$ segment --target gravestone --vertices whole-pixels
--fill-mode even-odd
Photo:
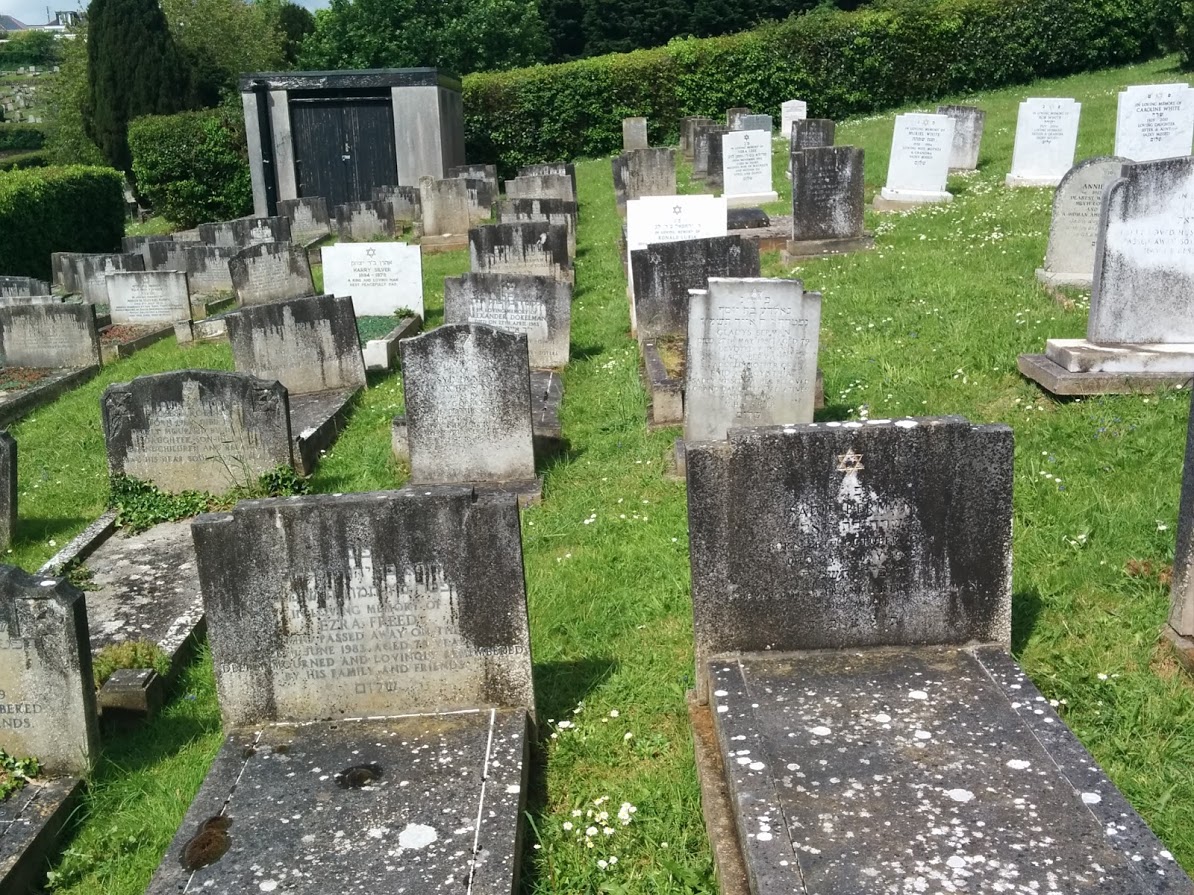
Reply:
[[[0,549],[7,549],[11,544],[17,528],[18,512],[18,498],[17,443],[8,432],[0,432]]]
[[[232,292],[234,288],[230,264],[240,250],[234,247],[201,246],[187,246],[183,249],[182,266],[187,275],[188,286],[193,296],[221,292]],[[151,247],[151,252],[156,251],[156,244]]]
[[[943,115],[912,113],[896,116],[887,180],[874,204],[877,211],[901,210],[928,203],[951,202],[953,197],[946,189],[955,121]]]
[[[211,245],[243,249],[251,246],[279,242],[289,242],[291,238],[289,219],[283,216],[249,217],[229,221],[202,223],[197,229],[200,242]]]
[[[462,178],[467,185],[470,211],[470,221],[475,224],[489,220],[493,214],[493,208],[498,196],[498,191],[495,183],[483,178]]]
[[[832,119],[810,119],[805,118],[795,120],[792,124],[791,130],[787,132],[790,138],[790,152],[797,152],[806,149],[834,145],[836,125]]]
[[[1194,413],[1189,419],[1179,507],[1176,545],[1171,588],[1171,608],[1165,633],[1176,653],[1188,670],[1194,671],[1194,492]]]
[[[52,284],[62,292],[75,294],[82,292],[76,269],[76,260],[82,257],[82,253],[54,252],[51,257]]]
[[[708,180],[710,169],[710,154],[712,148],[715,144],[720,152],[720,142],[721,136],[730,132],[728,128],[716,125],[698,125],[694,131],[694,151],[692,176],[694,180]]]
[[[76,256],[75,265],[76,269],[75,278],[84,301],[94,304],[106,304],[108,299],[106,278],[108,274],[123,271],[141,271],[145,269],[144,256],[140,253],[125,253],[121,254],[100,255],[86,254]]]
[[[332,226],[326,199],[322,197],[302,198],[279,200],[277,204],[279,216],[285,217],[288,221],[292,241],[300,245],[309,245],[331,234]]]
[[[289,242],[275,242],[255,245],[240,251],[228,262],[233,288],[239,305],[243,306],[274,302],[313,294],[314,286],[306,251]]]
[[[804,257],[831,252],[849,251],[874,247],[873,237],[864,232],[864,150],[850,146],[827,146],[806,149],[792,155],[793,170],[792,175],[793,214],[792,237],[786,250],[791,258]]]
[[[186,273],[171,270],[152,271],[118,272],[107,275],[107,301],[113,325],[171,325],[175,322],[192,319],[192,313]]]
[[[743,116],[739,120],[737,130],[746,131],[761,131],[771,135],[774,129],[773,119],[770,115],[762,114],[752,114]]]
[[[696,129],[701,126],[712,126],[716,124],[713,119],[702,117],[687,117],[681,119],[680,132],[680,148],[684,157],[691,160],[694,154]]]
[[[573,279],[573,271],[568,249],[567,228],[540,221],[484,225],[470,230],[468,235],[471,273],[500,273],[548,276],[571,283]]]
[[[46,294],[42,295],[32,295],[4,296],[0,297],[0,306],[9,306],[39,304],[43,304],[62,303],[66,301],[67,296],[60,294]]]
[[[421,187],[403,186],[382,186],[373,188],[372,197],[375,201],[384,201],[389,203],[391,210],[391,217],[395,223],[412,223],[421,219]]]
[[[419,189],[423,236],[425,243],[428,239],[446,245],[464,245],[470,224],[470,208],[467,184],[459,178],[439,180],[429,177],[422,177],[419,183]]]
[[[807,118],[807,103],[802,100],[793,99],[785,101],[781,104],[781,123],[780,134],[790,139],[792,134],[792,126],[795,121]]]
[[[707,155],[707,167],[705,173],[705,178],[709,187],[718,192],[724,192],[724,167],[725,137],[734,132],[733,130],[726,130],[725,132],[710,138]]]
[[[632,150],[624,153],[611,161],[618,207],[623,211],[628,200],[641,198],[645,196],[667,196],[676,194],[675,152],[671,149],[656,148]]]
[[[0,364],[6,367],[55,368],[83,368],[100,364],[100,349],[94,308],[91,304],[56,303],[21,306],[0,307]]]
[[[403,307],[423,318],[424,312],[421,252],[419,247],[397,242],[378,242],[365,245],[341,244],[323,247],[322,254],[324,292],[343,297],[350,297],[357,316],[388,316]]]
[[[1020,104],[1015,139],[1011,172],[1005,178],[1008,187],[1056,186],[1073,164],[1081,107],[1074,99],[1030,98]]]
[[[535,480],[527,336],[473,324],[449,324],[400,343],[412,485],[463,483],[523,483]]]
[[[52,292],[50,283],[32,277],[0,276],[0,298],[13,298],[25,296],[35,296],[48,295]]]
[[[518,171],[518,178],[548,176],[552,175],[568,177],[571,182],[574,198],[577,190],[577,181],[574,163],[556,162],[529,165],[521,167]]]
[[[170,235],[155,235],[151,236],[128,236],[122,237],[122,254],[142,254],[144,269],[152,270],[149,246],[154,243],[174,243],[174,238]]]
[[[759,242],[734,235],[649,244],[644,248],[631,250],[636,334],[641,341],[686,333],[689,316],[689,294],[691,289],[705,289],[710,277],[746,278],[760,276]]]
[[[566,366],[569,357],[572,287],[552,277],[520,275],[472,273],[444,279],[444,321],[448,324],[477,324],[526,335],[530,367],[534,369],[547,369]]]
[[[647,119],[643,117],[624,118],[622,122],[623,146],[624,151],[649,148],[647,129]]]
[[[523,199],[534,198],[549,199],[553,198],[569,201],[576,201],[575,182],[566,174],[542,174],[540,175],[522,175],[505,183],[507,197],[511,199]]]
[[[489,183],[492,189],[492,195],[497,196],[499,189],[499,184],[497,166],[490,164],[473,164],[469,165],[456,166],[449,169],[447,177],[464,179],[483,180]]]
[[[778,195],[772,187],[771,133],[760,130],[740,130],[721,136],[724,194],[730,207],[749,207],[779,200]]]
[[[1103,191],[1107,184],[1119,177],[1122,166],[1129,160],[1115,157],[1098,157],[1083,161],[1070,170],[1061,180],[1054,195],[1049,238],[1043,267],[1035,271],[1038,281],[1050,285],[1062,285],[1090,289],[1093,283],[1096,250]]]
[[[565,200],[551,199],[513,199],[505,201],[499,216],[499,223],[515,223],[525,221],[545,221],[552,224],[566,226],[568,233],[568,249],[570,257],[576,258],[576,233],[578,213],[577,203]]]
[[[985,122],[985,111],[973,106],[957,105],[938,105],[937,112],[953,119],[955,123],[952,149],[949,166],[951,171],[968,171],[977,169],[981,143]]]
[[[110,385],[102,397],[101,408],[110,475],[142,479],[171,494],[191,490],[222,493],[238,485],[254,484],[260,476],[292,461],[287,390],[279,383],[242,374],[207,370],[185,370],[138,377],[130,382]]]
[[[1114,155],[1139,162],[1191,155],[1194,140],[1194,92],[1186,83],[1132,86],[1119,93]]]
[[[804,292],[802,281],[764,278],[736,279],[709,277],[706,289],[693,289],[689,298],[685,372],[685,441],[724,440],[730,428],[812,422],[814,407],[821,301],[821,294]]]
[[[341,239],[362,242],[393,237],[395,230],[395,224],[391,202],[384,200],[374,200],[348,203],[335,207],[336,231]]]
[[[226,739],[148,889],[149,895],[174,895],[188,888],[197,892],[341,891],[366,879],[375,890],[413,893],[444,889],[488,893],[517,891],[533,683],[517,505],[509,494],[478,494],[463,486],[242,502],[232,512],[200,516],[193,530]],[[343,860],[351,837],[351,869]]]
[[[726,115],[726,125],[729,130],[740,130],[742,119],[751,114],[751,109],[744,107],[736,107],[727,110]]]

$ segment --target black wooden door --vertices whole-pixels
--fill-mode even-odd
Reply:
[[[371,199],[373,187],[396,183],[396,159],[392,106],[387,94],[383,97],[294,97],[290,104],[292,137],[295,154],[297,190],[299,197],[323,196],[327,201],[330,212],[338,204]]]

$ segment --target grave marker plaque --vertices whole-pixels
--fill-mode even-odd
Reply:
[[[424,313],[421,253],[419,247],[395,242],[379,242],[366,245],[339,244],[322,249],[324,291],[331,295],[351,297],[355,313],[359,316],[387,316],[404,307],[423,318]]]
[[[154,271],[117,272],[107,275],[108,306],[113,324],[146,325],[158,324],[165,325],[191,319],[192,313],[186,273],[170,270]]]
[[[883,211],[926,203],[949,202],[953,197],[946,189],[955,122],[945,115],[912,113],[897,115],[896,119],[886,185],[882,188],[876,208]]]
[[[1186,83],[1130,86],[1119,94],[1115,142],[1115,155],[1139,162],[1191,155],[1194,139],[1194,92]]]
[[[234,292],[240,306],[262,304],[313,294],[314,286],[306,251],[288,242],[275,242],[255,245],[240,251],[228,262]]]
[[[478,324],[527,335],[529,363],[534,370],[566,366],[569,359],[569,349],[572,287],[551,277],[501,274],[472,274],[444,279],[444,323]]]
[[[1081,105],[1072,99],[1030,98],[1020,104],[1016,132],[1011,172],[1007,175],[1006,184],[1011,187],[1032,186],[1056,186],[1072,166],[1077,137]]]
[[[1036,273],[1037,279],[1047,284],[1091,288],[1093,283],[1095,259],[1103,192],[1108,183],[1118,178],[1127,159],[1112,157],[1098,157],[1081,162],[1069,171],[1059,184],[1054,195],[1052,216],[1044,265]]]

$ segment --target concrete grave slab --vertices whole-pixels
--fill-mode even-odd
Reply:
[[[532,368],[553,368],[566,366],[569,359],[572,287],[552,277],[511,274],[466,274],[459,277],[444,278],[444,323],[468,323],[481,324],[512,332],[525,334],[528,340],[529,362]]]

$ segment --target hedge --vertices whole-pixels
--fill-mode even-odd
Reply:
[[[0,152],[17,151],[31,151],[43,148],[45,141],[45,134],[38,126],[20,123],[0,123]]]
[[[51,278],[51,253],[60,251],[81,252],[109,252],[118,250],[125,227],[125,210],[122,175],[113,169],[79,166],[69,166],[12,171],[0,174],[0,274],[35,277],[47,280]]]
[[[50,163],[46,154],[41,151],[26,152],[6,154],[0,152],[0,172],[30,168],[45,167]]]
[[[238,104],[236,108],[228,107],[162,116],[147,116],[130,122],[128,134],[134,176],[139,194],[155,211],[181,227],[188,228],[205,221],[232,219],[253,212],[251,179],[245,146],[244,124]]]
[[[851,12],[820,10],[730,37],[676,40],[662,48],[503,72],[471,75],[463,79],[467,158],[499,163],[505,171],[532,162],[604,155],[621,149],[621,118],[638,114],[648,117],[652,142],[674,141],[679,118],[691,115],[722,116],[728,107],[743,106],[778,117],[781,101],[796,97],[808,100],[811,115],[837,119],[896,107],[902,104],[1132,62],[1157,54],[1156,0],[896,0]]]

